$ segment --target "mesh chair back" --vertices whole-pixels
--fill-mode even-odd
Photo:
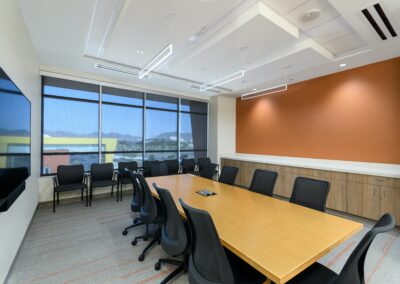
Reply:
[[[132,183],[133,187],[133,191],[131,203],[131,210],[134,212],[139,212],[141,207],[143,204],[143,196],[141,187],[137,178],[137,174],[134,173],[130,171],[127,171],[126,173],[129,177]]]
[[[92,181],[112,180],[113,179],[114,171],[113,163],[105,163],[103,164],[92,164],[91,167],[91,175]]]
[[[183,173],[190,173],[194,172],[196,163],[195,160],[196,159],[182,159],[182,163]]]
[[[253,177],[250,185],[249,190],[255,192],[269,196],[273,196],[274,186],[275,186],[278,175],[278,173],[271,171],[256,169],[253,175]]]
[[[206,157],[207,158],[198,158],[199,169],[200,173],[204,169],[210,166],[211,162],[210,158]]]
[[[216,168],[216,164],[211,164],[211,163],[207,166],[203,167],[203,168],[200,172],[200,176],[205,178],[212,179],[214,176]]]
[[[166,161],[161,161],[159,162],[153,162],[152,165],[151,172],[151,176],[163,176],[168,175],[168,166]]]
[[[190,227],[192,240],[192,255],[190,256],[188,273],[189,275],[189,282],[198,284],[203,283],[234,283],[234,276],[231,267],[224,250],[212,219],[207,211],[202,210],[191,207],[186,204],[180,198],[180,202],[185,212]]]
[[[153,161],[145,160],[143,163],[143,173],[144,177],[149,177],[153,176],[151,175],[152,165],[154,162],[158,162],[157,161]]]
[[[364,276],[364,268],[365,258],[369,248],[376,235],[380,233],[386,232],[394,228],[396,223],[395,218],[390,214],[384,214],[377,222],[375,225],[363,238],[351,254],[335,282],[336,283],[342,283],[363,284],[365,283]]]
[[[136,174],[136,176],[139,181],[143,196],[143,203],[140,210],[140,218],[142,222],[146,224],[150,224],[153,223],[157,216],[158,212],[156,203],[147,182],[143,176],[139,174]]]
[[[118,170],[121,175],[122,178],[126,178],[130,176],[125,172],[125,169],[127,169],[132,172],[137,172],[138,168],[138,165],[136,161],[132,161],[130,162],[119,162],[118,165]]]
[[[306,207],[324,212],[325,212],[326,203],[330,187],[330,183],[326,181],[318,180],[302,177],[297,177],[295,181],[293,191],[290,200],[290,202]]]
[[[238,169],[237,167],[225,166],[222,169],[220,176],[218,181],[225,184],[234,185],[236,177],[238,173]]]
[[[173,199],[170,193],[167,189],[160,188],[153,182],[153,186],[156,190],[160,198],[161,203],[165,211],[166,217],[165,223],[162,230],[162,236],[161,240],[162,246],[165,252],[172,256],[177,256],[183,254],[186,250],[188,246],[188,234],[185,227],[183,220],[180,215]]]
[[[168,174],[172,175],[174,174],[178,174],[179,170],[179,160],[177,159],[173,160],[167,160]]]
[[[58,184],[60,185],[73,184],[82,183],[82,182],[84,178],[84,166],[82,165],[61,165],[57,167],[57,176]]]

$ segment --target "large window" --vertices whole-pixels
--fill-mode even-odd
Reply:
[[[116,168],[119,161],[137,161],[141,166],[143,159],[154,160],[174,159],[192,157],[202,157],[207,155],[207,103],[188,100],[104,86],[48,77],[43,77],[43,111],[42,122],[43,126],[42,163],[42,175],[55,174],[58,165],[83,164],[86,171],[90,170],[90,164],[95,163],[113,162]]]

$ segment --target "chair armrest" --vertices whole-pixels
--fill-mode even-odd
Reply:
[[[183,167],[184,166],[180,165],[178,170],[178,174],[182,174],[183,172]]]

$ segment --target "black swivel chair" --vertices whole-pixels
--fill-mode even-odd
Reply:
[[[94,188],[103,187],[107,187],[111,186],[111,196],[113,196],[113,190],[115,185],[116,187],[117,183],[117,182],[114,178],[114,172],[113,163],[106,163],[102,164],[92,164],[91,167],[91,172],[89,177],[90,179],[90,193],[89,204],[91,207],[91,203],[93,196],[93,190]]]
[[[118,163],[118,167],[117,184],[118,182],[117,189],[117,201],[120,200],[122,201],[122,189],[123,185],[132,184],[131,178],[130,178],[128,173],[130,171],[137,172],[138,170],[138,165],[136,161],[131,161],[133,162],[120,162]],[[129,170],[128,172],[124,171],[127,170],[125,169]]]
[[[162,206],[159,200],[154,198],[150,189],[145,179],[142,175],[138,174],[137,173],[136,177],[139,181],[143,196],[143,204],[140,210],[140,219],[142,223],[146,225],[146,231],[145,235],[135,237],[135,239],[131,242],[134,247],[139,239],[148,240],[150,236],[149,229],[149,224],[155,224],[157,227],[155,231],[153,240],[146,246],[142,253],[139,257],[139,261],[143,261],[147,252],[157,243],[159,244],[161,240],[161,226],[165,221],[165,217]]]
[[[53,179],[54,184],[53,193],[53,212],[55,212],[56,202],[56,194],[57,196],[57,204],[59,204],[59,193],[62,192],[68,191],[81,190],[81,199],[83,202],[83,195],[84,189],[86,192],[86,206],[88,206],[88,190],[87,186],[85,182],[84,169],[83,165],[71,165],[67,166],[65,165],[61,165],[57,167],[57,175]]]
[[[326,181],[319,180],[302,177],[297,177],[295,181],[293,190],[292,194],[290,198],[290,202],[296,204],[313,209],[325,212],[327,198],[329,193],[330,183]]]
[[[231,185],[234,185],[237,174],[239,169],[236,167],[227,166],[223,166],[221,173],[218,180],[219,182]]]
[[[178,267],[173,271],[161,282],[162,284],[166,283],[174,278],[182,272],[187,272],[188,259],[190,251],[189,250],[189,231],[187,226],[180,215],[173,199],[170,193],[167,189],[159,188],[154,182],[153,185],[157,192],[163,207],[165,210],[166,219],[162,229],[161,242],[163,249],[167,254],[173,257],[177,257],[183,255],[183,261],[172,259],[159,259],[154,268],[157,270],[161,269],[161,264],[168,264],[177,265]]]
[[[265,283],[266,277],[235,256],[227,250],[225,251],[221,243],[213,221],[211,217],[207,211],[202,210],[190,207],[180,199],[180,202],[185,212],[191,231],[193,251],[189,259],[188,269],[189,283],[194,284],[214,284],[255,283]],[[228,256],[232,257],[229,260]]]
[[[159,176],[164,176],[168,175],[168,166],[166,161],[159,161],[157,162],[153,162],[152,164],[151,171],[151,175],[152,177]]]
[[[195,172],[196,164],[195,159],[182,159],[182,171],[184,174],[191,173],[193,174]]]
[[[145,160],[143,163],[143,176],[146,177],[150,177],[152,176],[151,173],[153,163],[158,162],[158,161],[154,160],[156,161]]]
[[[218,170],[219,165],[211,162],[210,158],[206,157],[207,158],[198,158],[198,167],[200,176],[212,179],[214,175],[219,173]],[[213,172],[211,177],[210,178],[211,173],[208,171],[210,171],[210,167],[214,169],[214,174]],[[203,171],[207,171],[207,173],[203,173]]]
[[[208,166],[204,166],[200,172],[200,177],[206,178],[209,179],[213,179],[214,176],[216,172],[216,169],[217,165],[215,164],[210,163]]]
[[[173,159],[175,160],[166,160],[168,169],[168,174],[170,175],[174,175],[179,173],[180,168],[179,164],[179,160],[177,159]]]
[[[253,175],[253,176],[249,189],[250,191],[262,194],[273,197],[274,186],[275,186],[278,175],[278,173],[271,171],[256,169]]]
[[[321,283],[340,284],[365,284],[364,273],[364,264],[367,253],[370,246],[377,234],[389,231],[394,228],[396,223],[394,217],[390,214],[384,214],[377,222],[373,228],[363,237],[346,262],[339,275],[334,272],[333,271],[317,262],[312,265],[289,282],[289,284],[317,284]]]
[[[125,171],[125,173],[129,178],[133,186],[133,191],[131,203],[131,211],[135,213],[141,212],[140,211],[140,210],[143,204],[143,197],[142,190],[138,181],[136,173],[129,171]],[[140,218],[134,218],[133,223],[133,225],[131,225],[125,228],[122,233],[123,235],[127,235],[128,234],[128,230],[143,224],[143,223]]]

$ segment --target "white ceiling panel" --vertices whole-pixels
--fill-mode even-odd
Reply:
[[[322,44],[339,38],[349,34],[354,33],[354,31],[341,17],[337,17],[323,24],[311,29],[307,31],[307,35],[308,35],[312,38],[318,42]]]
[[[284,15],[298,7],[308,1],[309,0],[263,0],[263,2],[277,12],[282,15]]]
[[[325,0],[310,0],[299,6],[284,16],[303,31],[307,31],[331,20],[338,16],[338,14],[335,9],[331,6],[329,2]],[[320,15],[317,19],[310,21],[304,21],[303,18],[304,15],[312,10],[316,10],[320,11]]]
[[[347,35],[329,42],[324,43],[324,46],[329,50],[336,55],[341,55],[339,54],[350,52],[350,51],[358,49],[366,45],[363,39],[356,34],[357,33],[354,33]]]

